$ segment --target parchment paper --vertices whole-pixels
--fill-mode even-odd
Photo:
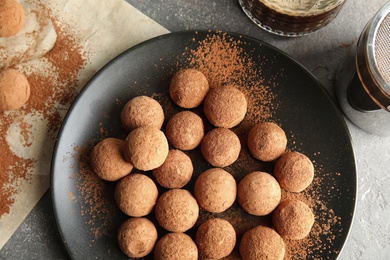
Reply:
[[[90,53],[88,63],[80,73],[79,78],[78,91],[82,88],[87,82],[100,68],[117,55],[129,48],[147,39],[170,32],[143,14],[123,0],[107,0],[103,1],[89,0],[43,0],[42,2],[53,11],[52,15],[58,16],[69,25],[77,29],[83,41],[85,50]],[[34,165],[29,174],[29,178],[19,181],[17,187],[18,191],[9,214],[3,215],[0,219],[0,249],[2,248],[49,187],[50,173],[50,162],[55,141],[52,137],[48,136],[49,131],[45,120],[37,114],[24,116],[22,111],[21,113],[20,120],[16,120],[8,132],[7,139],[13,152],[20,157],[36,159]],[[27,149],[20,141],[23,133],[20,126],[23,122],[31,125],[29,140],[31,144]],[[63,117],[66,113],[68,107],[58,105],[56,109],[60,111]]]

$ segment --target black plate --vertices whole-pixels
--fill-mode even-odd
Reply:
[[[106,137],[126,138],[126,134],[120,125],[119,114],[124,104],[131,98],[138,95],[148,95],[160,100],[164,108],[174,112],[176,108],[167,98],[167,87],[171,76],[178,68],[188,66],[188,61],[183,53],[196,49],[200,40],[219,32],[194,32],[190,31],[168,34],[152,39],[136,46],[121,54],[98,72],[83,90],[71,108],[65,119],[56,145],[52,163],[51,187],[54,209],[59,230],[70,256],[74,259],[126,259],[116,244],[116,230],[126,217],[116,209],[113,199],[114,183],[109,183],[98,180],[88,168],[89,153],[94,144]],[[317,238],[308,256],[326,259],[336,259],[347,237],[353,216],[356,192],[356,171],[353,151],[348,130],[339,109],[323,87],[305,68],[277,49],[261,41],[237,34],[229,33],[224,36],[233,39],[244,51],[243,55],[248,55],[253,58],[255,68],[261,71],[261,77],[268,83],[278,105],[271,119],[281,124],[289,139],[288,149],[301,151],[315,162],[316,175],[320,180],[312,190],[319,202],[315,211],[317,223],[321,226],[331,223],[330,230]],[[197,149],[189,153],[197,166],[193,179],[208,166],[201,158]],[[241,213],[242,222],[255,224],[258,219]],[[237,182],[241,178],[243,173],[237,173]],[[231,171],[245,171],[231,167]],[[243,231],[238,231],[238,240]],[[190,230],[188,234],[193,235],[194,230]],[[165,232],[159,229],[160,236]]]

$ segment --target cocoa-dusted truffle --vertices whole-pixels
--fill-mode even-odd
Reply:
[[[128,101],[123,108],[120,115],[121,122],[124,128],[129,132],[134,129],[141,126],[153,126],[159,129],[162,127],[164,120],[164,114],[162,106],[158,102],[152,98],[147,96],[137,96]]]
[[[153,209],[156,203],[158,196],[158,191],[157,187],[151,178],[143,174],[134,173],[125,177],[118,182],[115,189],[115,200],[118,207],[122,212],[130,216],[137,217],[145,216],[149,214]]]
[[[204,135],[204,126],[203,121],[198,115],[193,112],[189,111],[181,111],[170,118],[167,124],[166,129],[166,135],[171,145],[181,150],[191,150],[197,147],[200,143]]]
[[[229,255],[233,250],[235,246],[236,242],[236,234],[235,230],[231,224],[226,220],[218,218],[213,218],[215,219],[210,219],[202,223],[199,227],[196,234],[196,242],[198,246],[200,252],[208,259],[220,259]]]
[[[284,238],[288,239],[297,240],[305,238],[309,234],[314,223],[314,216],[312,211],[304,202],[297,200],[289,199],[284,201],[278,206],[274,212],[272,217],[272,221],[276,231]]]
[[[258,216],[262,216],[266,215],[270,213],[277,207],[280,202],[281,198],[281,189],[276,179],[271,175],[265,172],[255,171],[245,176],[240,182],[238,186],[238,201],[242,208],[250,214]]]
[[[303,154],[298,152],[289,152],[291,151],[285,153],[276,161],[274,169],[274,175],[277,180],[282,188],[288,191],[293,192],[300,192],[307,188],[312,182],[314,177],[314,168],[313,164],[309,158]]]
[[[245,233],[242,238],[239,247],[240,254],[243,260],[257,260],[261,259],[276,260],[282,260],[284,257],[286,251],[284,242],[282,237],[274,230],[268,227],[262,226],[256,226]]]
[[[138,258],[143,257],[147,255],[152,251],[157,240],[158,236],[156,228],[152,222],[146,218],[131,218],[127,220],[120,226],[117,237],[118,244],[121,250],[129,257],[134,258]]]
[[[92,151],[91,156],[91,168],[101,179],[109,181],[116,181],[120,179],[129,174],[132,170],[133,166],[125,160],[123,153],[122,147],[125,141],[117,138],[106,138],[95,145]]]
[[[236,198],[237,190],[236,182],[232,175],[226,171],[222,169],[218,168],[212,168],[200,174],[197,179],[195,183],[194,190],[194,194],[200,206],[206,210],[213,213],[220,213],[231,207],[234,202]]]
[[[199,207],[195,199],[188,190],[181,189],[171,189],[162,194],[158,200],[156,205],[155,212],[156,218],[161,227],[169,231],[174,232],[184,232],[193,227],[198,218],[199,212]]]
[[[198,250],[196,245],[192,238],[184,233],[168,233],[161,238],[157,243],[154,250],[154,260],[198,260]]]
[[[225,167],[230,165],[234,163],[238,159],[241,149],[241,144],[239,139],[237,135],[232,131],[226,128],[215,128],[208,132],[204,137],[201,144],[201,152],[205,160],[212,165],[216,167]]]
[[[171,189],[174,188],[181,188],[185,186],[190,180],[192,176],[193,172],[193,165],[190,157],[183,152],[175,149],[170,150],[166,159],[164,163],[159,167],[153,170],[153,175],[158,183],[163,187]]]
[[[204,103],[204,111],[205,115],[212,125],[219,127],[231,128],[239,124],[244,118],[246,114],[247,108],[247,102],[245,96],[237,87],[233,86],[219,86],[211,89],[206,96]]]
[[[7,69],[0,71],[0,111],[15,110],[21,108],[28,100],[30,96],[30,85],[26,77],[14,69]],[[1,29],[1,22],[0,27]]]
[[[15,35],[23,28],[25,21],[25,13],[23,8],[17,1],[13,0],[2,0],[0,3],[0,37],[10,37]]]
[[[130,132],[125,141],[123,148],[124,155],[127,161],[133,165],[137,169],[145,171],[152,170],[162,165],[167,157],[169,151],[169,147],[167,139],[162,131],[154,127],[150,126],[143,126],[138,128],[137,128]]]
[[[250,131],[248,136],[248,140],[247,144],[251,154],[256,158],[260,160],[265,162],[272,161],[276,159],[282,155],[285,151],[287,144],[287,140],[284,130],[274,123],[270,122],[264,122],[254,126]]]
[[[195,69],[182,69],[175,73],[171,80],[169,87],[169,92],[172,99],[177,105],[183,108],[194,108],[200,105],[207,93],[209,89],[209,85],[207,79],[203,73]]]

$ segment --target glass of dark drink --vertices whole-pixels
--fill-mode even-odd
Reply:
[[[305,35],[315,31],[325,26],[336,17],[344,3],[346,0],[238,0],[242,8],[248,17],[260,27],[272,33],[279,35],[292,37]]]

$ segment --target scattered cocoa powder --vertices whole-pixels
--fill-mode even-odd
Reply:
[[[8,129],[8,126],[12,124],[13,120],[12,118],[6,117],[0,115],[0,155],[1,159],[0,166],[0,217],[5,214],[9,214],[11,205],[15,202],[13,196],[17,189],[12,185],[18,182],[20,178],[26,178],[28,173],[28,169],[33,165],[33,160],[28,160],[20,158],[13,154],[8,145],[5,139],[6,134]]]
[[[114,193],[112,187],[109,187],[105,181],[98,177],[92,170],[90,164],[90,157],[94,144],[90,143],[82,146],[75,146],[74,149],[75,152],[74,157],[76,165],[74,167],[80,169],[70,176],[70,178],[74,179],[75,187],[77,191],[77,198],[79,199],[80,211],[86,225],[90,227],[91,232],[94,234],[96,239],[111,232],[106,229],[111,224],[111,219],[119,212],[115,204],[111,203],[110,199],[113,199]],[[75,201],[73,193],[70,197],[72,201]]]
[[[252,54],[244,51],[242,46],[248,44],[244,41],[240,40],[234,40],[225,33],[221,32],[217,32],[217,34],[211,34],[204,39],[199,41],[197,49],[187,50],[189,66],[197,69],[205,75],[209,82],[210,88],[218,86],[233,85],[237,86],[246,96],[248,103],[247,113],[245,121],[252,123],[262,121],[269,119],[273,116],[273,112],[279,105],[275,95],[271,91],[269,86],[265,85],[261,69],[254,63]]]
[[[41,115],[48,121],[49,136],[55,136],[62,122],[62,116],[59,110],[65,110],[71,103],[74,99],[77,93],[78,76],[80,71],[86,64],[88,60],[88,53],[83,52],[81,43],[78,39],[77,34],[63,21],[58,18],[52,18],[57,34],[57,41],[53,49],[42,58],[14,66],[25,75],[31,87],[31,93],[30,98],[26,105],[17,111],[0,113],[0,154],[1,158],[0,167],[0,219],[4,214],[8,214],[14,202],[14,196],[18,191],[18,182],[23,179],[28,179],[34,165],[35,159],[26,159],[19,157],[12,152],[6,138],[8,130],[13,122],[19,120],[27,115]],[[33,125],[29,124],[21,124],[21,132],[24,137],[32,129]],[[38,4],[39,8],[47,8],[42,4]],[[31,145],[26,140],[25,145]],[[50,13],[50,9],[45,11]],[[47,22],[42,20],[41,23]]]
[[[336,216],[333,210],[326,205],[324,195],[322,195],[322,190],[323,182],[321,178],[315,177],[312,184],[303,192],[299,193],[293,193],[285,191],[282,192],[282,201],[286,199],[297,199],[304,202],[312,209],[315,216],[315,222],[309,235],[305,238],[301,240],[286,240],[286,259],[305,259],[308,255],[312,259],[323,259],[322,252],[326,251],[331,252],[336,252],[327,246],[332,245],[332,240],[339,234],[334,234],[330,227],[340,224],[340,218]],[[322,240],[325,236],[329,244],[325,244],[324,244]],[[318,174],[320,168],[316,168]],[[341,227],[338,232],[342,232]]]

